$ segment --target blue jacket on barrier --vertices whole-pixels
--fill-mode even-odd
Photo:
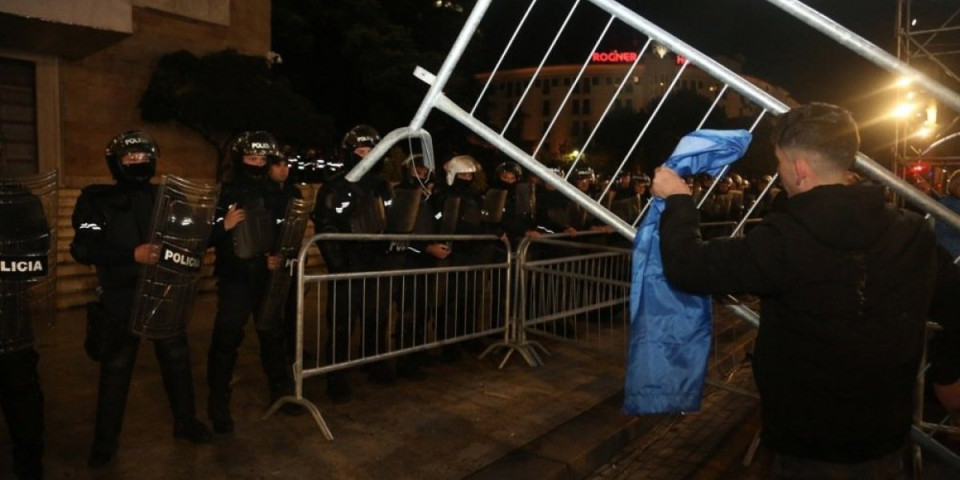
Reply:
[[[655,197],[635,237],[630,294],[630,339],[626,374],[624,414],[641,414],[699,411],[711,337],[711,307],[709,297],[689,294],[671,288],[664,276],[659,244],[659,221],[664,207],[663,200]],[[664,164],[683,176],[704,172],[715,175],[744,154],[752,138],[749,132],[742,130],[699,130],[685,136]]]

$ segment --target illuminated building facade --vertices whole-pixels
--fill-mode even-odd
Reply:
[[[519,130],[519,137],[528,144],[537,145],[556,115],[556,121],[542,150],[556,156],[582,145],[606,110],[622,108],[637,111],[665,93],[686,61],[683,57],[670,53],[660,46],[656,46],[630,71],[638,53],[617,51],[595,52],[591,64],[587,66],[579,82],[575,81],[582,65],[563,65],[545,66],[531,83],[537,68],[529,67],[498,71],[487,89],[485,100],[490,124],[502,128],[512,116],[509,129]],[[672,91],[689,90],[712,100],[722,88],[722,84],[694,65],[688,65]],[[745,100],[738,93],[727,91],[717,105],[730,118],[756,116],[760,111],[759,107]],[[796,104],[786,91],[756,78],[745,76],[748,80],[788,105]],[[740,73],[740,62],[721,58],[721,62],[732,71]],[[487,83],[490,73],[476,74],[477,81]],[[564,103],[564,99],[571,90],[570,98]]]

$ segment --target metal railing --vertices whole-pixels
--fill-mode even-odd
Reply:
[[[328,440],[334,438],[317,407],[303,396],[303,384],[306,379],[340,370],[489,335],[509,335],[508,323],[511,306],[511,262],[509,241],[492,235],[429,235],[319,234],[306,241],[299,252],[296,275],[297,313],[296,346],[293,369],[294,394],[277,400],[263,417],[268,418],[287,402],[307,408]],[[311,248],[322,242],[338,243],[344,249],[354,249],[362,254],[365,263],[345,268],[338,272],[306,272],[305,261]],[[410,265],[409,245],[418,243],[450,243],[454,252],[446,261],[434,261],[427,267]]]

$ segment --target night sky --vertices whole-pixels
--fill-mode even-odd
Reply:
[[[826,101],[851,109],[864,128],[865,150],[882,149],[884,138],[892,135],[892,126],[870,122],[892,108],[894,100],[890,86],[896,78],[763,0],[624,0],[623,3],[679,38],[711,56],[722,55],[742,59],[744,72],[786,89],[799,102]],[[807,4],[889,52],[894,52],[897,0],[807,0]],[[526,29],[517,42],[527,50],[506,58],[509,65],[520,65],[538,62],[555,31],[572,4],[573,0],[541,0],[536,12],[541,29]],[[581,63],[585,52],[596,38],[608,16],[582,1],[582,13],[568,29],[578,35],[566,35],[548,63]],[[957,0],[914,0],[914,11],[919,19],[916,28],[932,28],[940,25],[960,6]],[[647,38],[624,26],[608,35],[602,49],[639,49]],[[494,2],[493,8],[497,18],[518,18],[529,2]],[[515,24],[496,24],[485,20],[489,42],[495,44],[512,32]]]

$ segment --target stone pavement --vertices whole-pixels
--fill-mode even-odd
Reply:
[[[173,439],[170,414],[150,342],[143,342],[134,374],[118,458],[105,468],[93,471],[85,464],[92,435],[98,367],[82,351],[84,321],[82,309],[61,311],[54,329],[38,328],[38,347],[47,421],[46,467],[49,479],[461,479],[693,479],[760,479],[768,457],[762,449],[750,469],[739,465],[757,427],[757,400],[708,386],[700,414],[629,417],[618,413],[622,399],[623,360],[559,341],[542,341],[552,351],[541,368],[530,368],[516,356],[501,370],[497,368],[500,357],[477,360],[468,356],[453,364],[437,363],[427,369],[427,379],[379,386],[368,383],[361,369],[349,373],[356,392],[352,402],[338,405],[326,400],[322,378],[307,379],[304,395],[319,407],[335,438],[327,442],[309,415],[292,417],[279,415],[263,420],[268,398],[252,324],[240,353],[234,383],[233,409],[238,428],[232,435],[218,435],[213,444],[197,446]],[[205,360],[216,302],[212,295],[199,296],[190,330],[198,411],[205,412]],[[737,334],[719,344],[730,347],[726,354],[711,356],[715,366],[741,355],[747,343]],[[5,428],[0,431],[0,478],[9,478],[9,441]],[[749,385],[749,369],[728,365],[719,371],[734,371],[733,385]],[[730,330],[718,331],[725,323],[715,322],[717,338],[725,338]],[[927,475],[927,479],[954,477]]]
[[[361,370],[349,373],[355,388],[354,401],[336,406],[325,398],[322,378],[307,379],[304,396],[318,405],[336,439],[327,442],[309,415],[293,417],[278,415],[262,421],[269,399],[251,324],[240,352],[234,383],[233,412],[238,425],[234,434],[217,437],[212,445],[195,446],[172,438],[171,419],[157,364],[148,341],[143,341],[134,373],[117,459],[97,472],[86,467],[94,420],[98,366],[83,355],[83,309],[60,311],[54,329],[38,328],[37,348],[41,356],[40,371],[45,397],[47,443],[45,458],[47,478],[191,479],[196,478],[262,479],[377,478],[453,479],[465,477],[616,394],[622,387],[622,361],[558,342],[545,342],[553,352],[544,367],[534,368],[512,359],[502,371],[497,369],[499,358],[480,360],[465,358],[455,363],[430,366],[427,379],[382,387],[369,384]],[[199,412],[205,412],[205,359],[216,301],[212,295],[199,296],[190,328],[190,342]],[[0,478],[9,478],[9,441],[5,427],[0,434]]]

